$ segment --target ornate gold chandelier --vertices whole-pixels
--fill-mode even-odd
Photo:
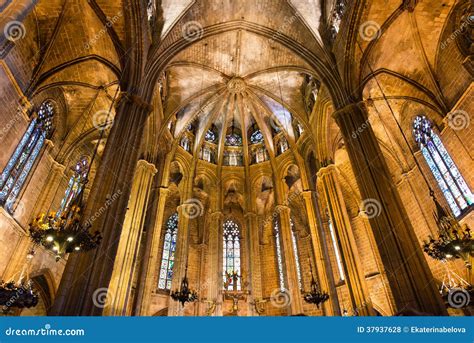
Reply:
[[[77,200],[77,204],[71,204],[60,216],[55,212],[50,212],[49,215],[41,214],[31,222],[29,230],[31,240],[36,244],[41,245],[45,248],[54,252],[56,256],[56,261],[59,261],[64,254],[91,250],[95,248],[99,245],[101,238],[101,234],[97,231],[93,234],[89,233],[90,224],[81,224],[81,208],[80,204],[82,199],[82,191]]]

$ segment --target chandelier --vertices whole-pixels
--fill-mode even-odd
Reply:
[[[306,302],[308,303],[315,304],[319,310],[319,305],[323,303],[329,299],[329,297],[328,293],[321,291],[318,284],[315,280],[313,274],[311,265],[310,263],[311,279],[311,288],[310,292],[304,293],[303,297]]]
[[[70,180],[68,187],[57,212],[42,213],[33,220],[29,225],[30,238],[34,243],[54,252],[56,261],[59,261],[65,254],[92,250],[99,245],[102,237],[98,231],[91,233],[89,231],[91,224],[86,221],[83,225],[81,213],[83,206],[83,195],[85,186],[87,183],[92,164],[97,155],[100,144],[106,131],[107,123],[110,123],[111,110],[117,98],[119,88],[117,88],[114,98],[108,111],[107,116],[96,144],[90,163],[84,155],[72,168],[73,174]],[[99,88],[99,92],[103,90]]]
[[[80,216],[81,206],[78,204],[73,204],[67,208],[64,212],[59,215],[54,212],[50,212],[49,215],[41,214],[30,223],[29,231],[31,240],[36,244],[41,245],[45,248],[54,252],[56,261],[59,261],[64,254],[91,250],[95,248],[99,245],[101,238],[101,234],[97,231],[93,234],[89,233],[90,224],[81,224],[81,214]],[[78,197],[79,203],[82,197]]]
[[[438,203],[438,202],[434,197],[434,201],[436,205],[436,211],[434,215],[438,228],[438,238],[436,239],[429,235],[429,240],[424,242],[423,249],[430,257],[441,261],[461,258],[465,262],[465,266],[469,269],[472,269],[471,259],[474,254],[474,240],[470,228],[465,224],[462,225]]]
[[[53,251],[56,255],[56,261],[60,260],[64,254],[75,252],[86,251],[96,248],[100,242],[101,238],[100,234],[96,231],[93,235],[89,232],[90,224],[86,222],[83,226],[81,222],[81,213],[83,190],[88,180],[87,178],[90,167],[86,157],[82,157],[80,160],[72,169],[74,173],[70,180],[68,188],[61,202],[59,210],[48,214],[42,213],[31,222],[29,230],[31,239],[36,245],[41,245],[47,249]]]
[[[190,289],[187,277],[187,266],[186,269],[185,274],[184,276],[181,283],[180,289],[172,292],[170,294],[172,299],[181,303],[182,307],[187,302],[193,302],[197,300],[198,299],[198,295],[195,291]]]
[[[34,250],[31,250],[27,255],[27,259],[24,265],[19,278],[17,282],[12,280],[7,282],[1,281],[0,284],[0,305],[3,313],[8,313],[11,308],[30,308],[36,306],[38,303],[39,298],[37,294],[33,289],[31,280],[29,278],[29,267],[34,255]]]

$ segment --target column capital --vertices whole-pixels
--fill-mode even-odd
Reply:
[[[65,165],[62,164],[54,159],[52,159],[52,164],[51,169],[55,171],[64,172],[65,168],[66,169]]]
[[[46,149],[48,150],[52,150],[54,148],[54,144],[52,140],[48,139],[45,139],[44,144]]]
[[[160,187],[159,190],[159,195],[162,196],[167,196],[169,193],[169,189],[165,187]]]
[[[332,117],[336,120],[342,116],[346,115],[350,115],[352,113],[356,111],[361,111],[365,112],[367,111],[367,107],[366,106],[365,101],[358,101],[360,102],[355,102],[347,105],[333,112]]]
[[[247,212],[244,214],[245,219],[246,218],[256,218],[257,216],[258,215],[254,212],[251,211]]]
[[[123,102],[127,102],[135,105],[139,107],[140,109],[145,110],[149,112],[153,111],[153,107],[150,103],[146,102],[143,98],[135,94],[133,94],[129,92],[123,91],[125,92],[120,92],[120,93],[116,102],[116,106],[119,107],[122,103]]]
[[[275,206],[275,210],[279,213],[281,212],[288,211],[288,212],[290,211],[290,207],[286,205],[279,204]]]
[[[316,175],[317,175],[318,178],[325,175],[332,173],[337,171],[336,165],[334,164],[330,164],[326,166],[319,169]]]
[[[305,190],[301,192],[301,193],[303,197],[303,198],[307,199],[311,199],[313,195],[317,195],[317,192],[314,190]]]
[[[146,170],[153,174],[152,175],[156,174],[157,170],[154,164],[151,163],[144,159],[141,159],[137,161],[137,169],[142,168],[145,170]]]

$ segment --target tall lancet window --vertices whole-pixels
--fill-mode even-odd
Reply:
[[[328,219],[328,223],[330,234],[331,240],[332,242],[336,260],[337,268],[338,268],[339,276],[341,281],[345,280],[344,268],[343,267],[342,260],[340,254],[338,243],[335,232],[333,223],[332,222],[330,218]]]
[[[455,216],[459,216],[463,211],[473,204],[473,196],[471,191],[445,148],[438,135],[434,132],[432,124],[425,116],[418,116],[414,119],[413,126],[413,130],[414,136],[428,165],[442,192]]]
[[[64,196],[61,202],[60,207],[57,213],[58,218],[62,212],[66,211],[77,197],[82,192],[86,182],[89,166],[87,157],[83,156],[73,167],[73,174],[70,179],[69,183]]]
[[[169,218],[166,224],[166,230],[164,240],[162,258],[159,277],[159,281],[158,285],[159,289],[170,289],[173,272],[173,268],[175,257],[176,246],[178,225],[178,214],[174,212]]]
[[[279,220],[275,218],[274,223],[274,228],[275,240],[277,263],[280,289],[282,292],[286,289],[284,275],[283,260],[284,262],[283,256],[281,239],[280,226]],[[302,284],[301,269],[300,265],[298,248],[296,235],[294,229],[294,224],[292,219],[290,217],[290,222],[292,238],[292,248],[294,253],[297,276],[298,282],[300,289],[302,289]]]
[[[285,282],[283,264],[283,258],[281,242],[280,228],[279,221],[276,217],[274,220],[274,227],[275,241],[276,253],[278,272],[278,276],[280,289],[282,292],[286,290]]]
[[[290,223],[292,231],[292,245],[295,257],[296,269],[297,273],[298,283],[301,290],[302,288],[302,283],[301,270],[299,258],[298,245],[295,231],[295,227],[292,219],[290,217]]]
[[[240,229],[238,224],[231,220],[226,220],[223,225],[223,280],[227,290],[241,290],[241,262]],[[228,276],[236,274],[240,277],[233,278]],[[234,289],[234,281],[238,282]]]
[[[46,101],[41,104],[36,117],[32,120],[10,159],[3,171],[0,178],[0,203],[4,205],[12,213],[15,202],[43,146],[46,139],[50,137],[53,130],[52,124],[54,113],[54,107],[51,101]]]

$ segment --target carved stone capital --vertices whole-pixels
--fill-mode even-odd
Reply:
[[[333,164],[329,164],[331,165],[328,165],[319,169],[317,173],[317,176],[318,178],[324,175],[326,175],[334,172],[337,170],[335,165]]]
[[[149,172],[153,175],[156,174],[157,170],[154,164],[151,163],[143,159],[140,159],[137,163],[137,170],[140,169],[144,169],[144,170]]]
[[[254,212],[248,212],[244,214],[244,217],[247,218],[256,218],[257,216],[258,215]]]
[[[151,112],[153,110],[153,106],[147,102],[143,100],[140,96],[127,92],[120,92],[120,93],[116,102],[116,106],[119,107],[123,101],[125,101],[135,105],[141,109]]]
[[[355,112],[360,111],[368,112],[367,111],[367,106],[365,102],[364,101],[360,101],[350,104],[346,105],[346,106],[335,111],[332,115],[332,116],[336,121],[339,117],[343,116],[350,115]]]

